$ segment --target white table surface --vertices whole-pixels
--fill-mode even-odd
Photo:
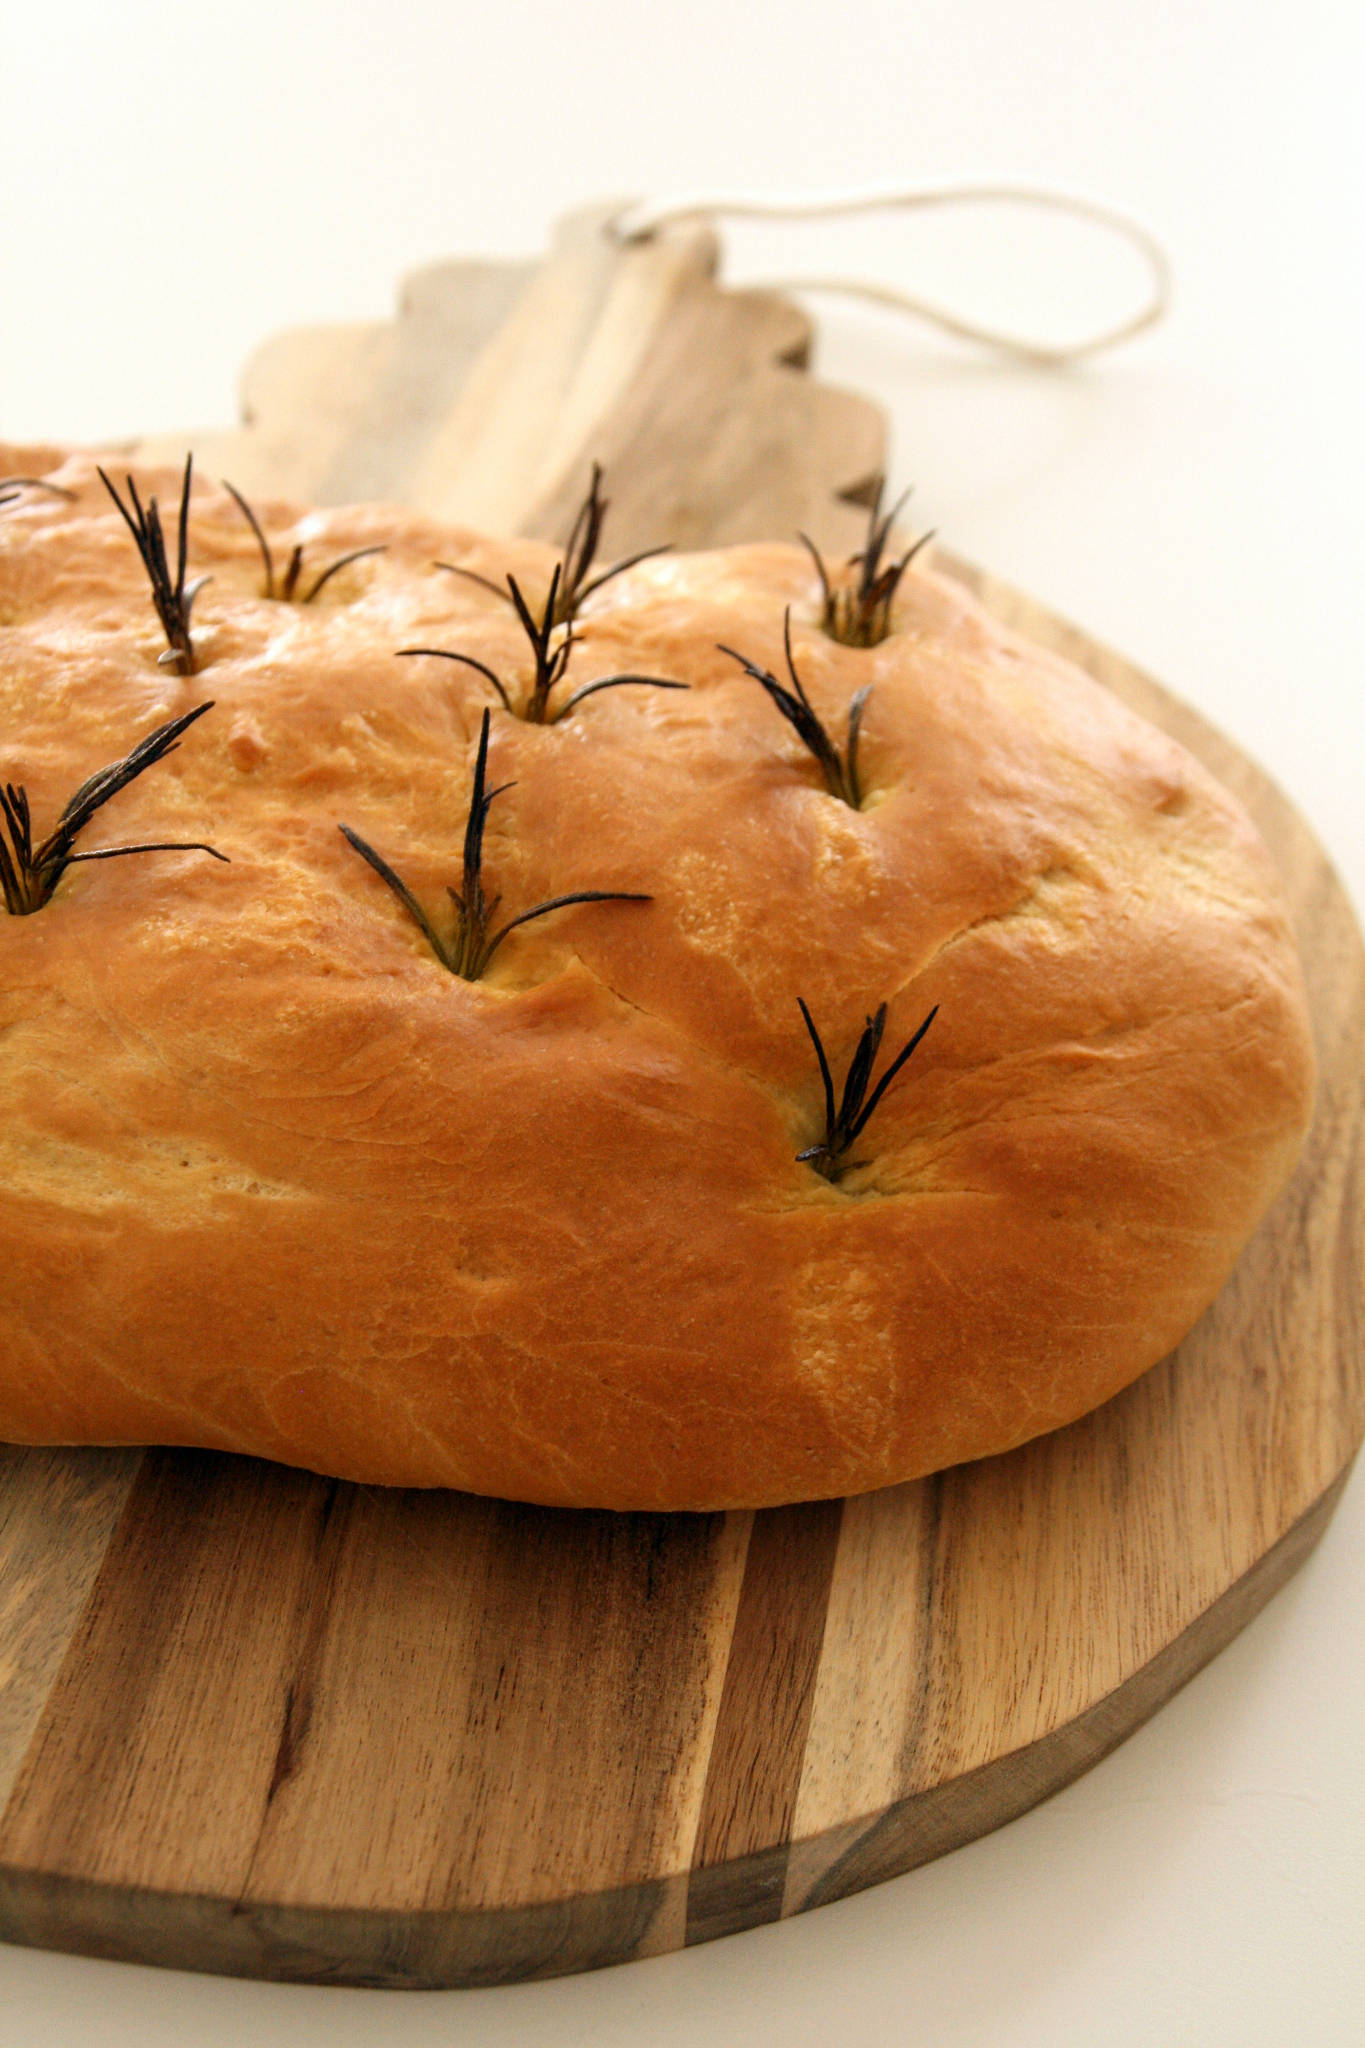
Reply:
[[[447,254],[534,254],[557,213],[597,196],[1012,175],[1088,191],[1141,213],[1171,250],[1178,290],[1165,327],[1086,370],[1054,375],[1010,365],[880,314],[820,302],[822,373],[880,398],[894,420],[893,472],[954,549],[993,567],[1154,671],[1268,763],[1316,826],[1357,897],[1365,901],[1365,432],[1363,27],[1343,0],[1203,0],[1143,9],[1115,0],[927,0],[825,9],[805,0],[699,0],[648,9],[623,0],[501,0],[500,6],[239,0],[229,9],[141,0],[101,6],[55,3],[0,11],[0,437],[93,437],[232,419],[235,371],[255,341],[291,323],[383,315],[403,271]],[[592,1976],[479,1992],[402,1994],[236,1983],[0,1947],[0,2040],[9,2048],[417,2047],[421,2044],[799,2044],[1150,2048],[1356,2048],[1365,2038],[1365,1486],[1357,1478],[1310,1564],[1231,1648],[1114,1756],[1040,1810],[935,1865],[792,1922]],[[890,218],[732,236],[733,275],[860,269],[1041,327],[1108,311],[1129,274],[1079,229],[1038,234],[1012,253],[986,222],[974,234]]]

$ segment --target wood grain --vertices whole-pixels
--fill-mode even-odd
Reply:
[[[0,1800],[7,1798],[105,1557],[115,1528],[141,1462],[141,1452],[97,1451],[81,1454],[0,1446]]]
[[[405,282],[395,322],[298,331],[270,342],[250,361],[243,382],[243,427],[231,432],[145,436],[134,450],[143,459],[181,462],[190,447],[205,472],[228,476],[246,492],[320,504],[379,498],[492,532],[564,538],[595,458],[607,467],[613,507],[609,543],[621,555],[667,538],[687,549],[803,529],[831,551],[854,549],[865,525],[856,505],[884,463],[885,423],[879,409],[860,396],[818,384],[803,373],[811,342],[810,322],[796,306],[772,293],[726,291],[716,282],[717,242],[704,226],[681,226],[648,242],[621,248],[604,233],[612,208],[595,207],[565,219],[543,264],[443,264]]]
[[[924,1861],[1018,1814],[1101,1758],[1236,1633],[1302,1559],[1325,1525],[1365,1428],[1360,1251],[1365,952],[1346,896],[1302,819],[1235,745],[1106,649],[965,564],[951,564],[1002,618],[1069,656],[1196,752],[1248,805],[1283,869],[1306,966],[1322,1071],[1316,1121],[1299,1171],[1216,1303],[1178,1352],[1101,1411],[1020,1451],[861,1499],[723,1517],[579,1515],[448,1495],[383,1492],[208,1453],[0,1452],[0,1936],[55,1948],[275,1978],[412,1986],[482,1983],[580,1969],[679,1946],[822,1903]],[[834,547],[861,523],[847,497],[881,461],[881,416],[799,375],[806,323],[790,308],[716,287],[713,249],[689,232],[639,264],[578,222],[539,268],[448,265],[415,282],[395,326],[272,343],[249,376],[254,421],[218,454],[244,488],[325,497],[361,489],[449,508],[465,493],[528,530],[559,534],[588,460],[609,460],[613,545],[623,551],[670,531],[693,545],[814,527]]]
[[[782,1845],[789,1843],[804,1764],[814,1692],[821,1663],[830,1584],[839,1543],[842,1501],[762,1511],[754,1516],[742,1589],[734,1618],[722,1697],[708,1759],[703,1798],[693,1839],[685,1934],[689,1944],[780,1916],[783,1897]],[[778,1852],[755,1883],[756,1860],[775,1846]]]

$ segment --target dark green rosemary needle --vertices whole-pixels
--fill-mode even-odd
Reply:
[[[331,562],[303,592],[298,590],[303,562],[303,544],[294,545],[277,589],[273,556],[265,532],[246,497],[225,477],[222,482],[244,515],[258,544],[265,571],[265,588],[263,595],[266,599],[311,604],[334,575],[355,561],[386,551],[386,544],[371,544],[350,550]]]
[[[482,880],[483,840],[488,813],[495,798],[513,785],[509,783],[487,789],[487,763],[491,713],[483,710],[473,786],[464,830],[462,891],[446,888],[455,911],[453,930],[447,938],[441,934],[404,881],[380,854],[347,825],[338,827],[351,846],[383,880],[413,918],[438,959],[451,972],[471,982],[481,978],[500,945],[514,929],[559,908],[582,903],[613,901],[646,902],[652,898],[636,892],[589,890],[556,896],[512,917],[495,930],[491,922],[502,898],[487,899]]]
[[[487,664],[468,655],[446,649],[424,646],[397,650],[401,657],[428,655],[453,661],[476,670],[491,683],[505,709],[530,723],[551,724],[559,722],[587,697],[604,690],[626,686],[686,691],[688,684],[632,673],[603,677],[579,688],[552,709],[550,695],[564,678],[572,651],[580,643],[571,626],[558,625],[555,616],[562,567],[556,565],[543,611],[537,617],[513,575],[507,578],[508,594],[531,649],[534,666],[532,684],[518,707],[503,681]]]
[[[538,614],[510,572],[504,586],[460,565],[442,561],[435,566],[473,582],[512,606],[527,638],[535,665],[531,686],[519,705],[514,705],[508,688],[489,666],[461,653],[430,647],[401,649],[401,655],[436,655],[474,668],[492,684],[505,708],[533,724],[558,723],[589,695],[622,686],[685,690],[687,684],[633,673],[602,678],[574,692],[551,711],[549,696],[565,675],[573,647],[579,642],[573,628],[582,604],[604,585],[638,563],[667,551],[670,543],[642,550],[593,574],[609,501],[601,495],[602,467],[594,461],[587,495],[578,509],[560,562],[556,567],[543,605]]]
[[[907,490],[884,516],[881,511],[886,478],[878,476],[869,512],[868,533],[864,548],[850,557],[846,566],[858,572],[852,583],[832,580],[820,551],[804,532],[798,535],[813,559],[822,588],[824,630],[839,643],[864,649],[877,645],[890,634],[894,601],[901,579],[914,558],[935,537],[931,531],[914,542],[898,560],[882,561],[891,531],[911,493]]]
[[[668,551],[672,543],[653,546],[622,559],[593,575],[593,570],[610,501],[601,496],[603,473],[600,463],[593,462],[588,492],[578,511],[565,548],[562,578],[555,607],[557,624],[572,624],[585,601],[609,582],[641,562]]]
[[[0,506],[15,502],[20,498],[25,490],[35,490],[71,502],[75,501],[77,494],[69,488],[56,485],[43,478],[15,475],[0,478]]]
[[[75,852],[75,842],[96,811],[154,763],[176,749],[180,734],[212,707],[211,699],[152,731],[127,756],[87,779],[66,804],[52,833],[35,845],[32,835],[30,809],[25,787],[7,783],[0,791],[0,888],[7,913],[26,916],[42,908],[50,899],[67,866],[78,862],[109,859],[135,853],[170,850],[200,850],[223,862],[228,857],[204,842],[150,842]]]
[[[610,501],[601,496],[602,466],[594,461],[587,495],[578,509],[565,548],[559,577],[545,611],[553,626],[572,626],[586,600],[610,581],[641,562],[669,551],[671,542],[641,550],[592,574]],[[438,562],[435,566],[475,582],[503,600],[510,601],[509,590],[476,572],[448,562]]]
[[[203,576],[187,589],[185,584],[188,540],[188,521],[193,455],[186,460],[181,491],[176,575],[172,580],[157,499],[153,496],[144,509],[132,476],[125,476],[130,505],[126,505],[103,468],[97,466],[99,475],[129,529],[150,581],[154,606],[168,642],[167,652],[158,658],[163,665],[174,665],[183,676],[195,673],[196,659],[190,633],[191,612],[195,599],[209,578]]]
[[[784,650],[791,686],[789,690],[771,673],[731,647],[720,645],[718,650],[738,662],[745,672],[762,686],[777,709],[787,719],[820,766],[828,791],[857,810],[863,800],[858,767],[858,745],[864,709],[871,689],[870,683],[855,692],[849,702],[847,746],[842,757],[809,701],[795,667],[791,641],[791,607],[784,614]]]
[[[938,1006],[934,1007],[884,1073],[869,1097],[867,1092],[886,1023],[887,1005],[882,1003],[874,1015],[868,1017],[849,1066],[837,1106],[833,1078],[823,1045],[805,1000],[797,1000],[816,1054],[824,1090],[825,1130],[820,1142],[796,1155],[799,1161],[810,1163],[827,1178],[835,1180],[854,1163],[843,1156],[860,1135],[895,1076],[914,1053],[936,1017]]]

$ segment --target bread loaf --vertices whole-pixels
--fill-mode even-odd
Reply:
[[[280,565],[300,546],[294,594],[266,596],[262,553],[239,506],[218,485],[196,481],[189,526],[194,673],[179,673],[126,525],[88,458],[73,455],[0,507],[0,780],[25,789],[39,840],[88,776],[203,702],[212,705],[90,818],[77,847],[188,845],[64,867],[41,908],[0,918],[0,1437],[17,1443],[194,1444],[252,1453],[352,1479],[620,1509],[709,1509],[856,1493],[1007,1448],[1089,1411],[1164,1355],[1200,1317],[1291,1168],[1310,1114],[1312,1062],[1301,978],[1272,863],[1239,806],[1191,757],[1077,670],[999,630],[955,585],[911,567],[880,645],[849,648],[826,634],[812,560],[785,543],[641,561],[586,600],[543,723],[526,719],[532,655],[505,578],[540,618],[559,554],[535,542],[496,542],[385,508],[253,508]],[[497,927],[558,896],[606,891],[512,927],[475,981],[437,956],[453,932],[485,709],[490,711],[482,879]],[[849,1147],[825,1157],[826,1091],[803,1002],[824,1048],[837,1101],[870,1016],[887,1011],[870,1090],[932,1011],[934,1020]],[[839,796],[753,670],[800,687],[845,761],[850,705],[862,690],[858,804]],[[163,506],[174,573],[176,475],[136,479]],[[687,685],[604,688],[553,718],[579,687],[622,674]],[[0,473],[37,473],[56,453],[0,448]],[[359,557],[298,601],[336,557]]]

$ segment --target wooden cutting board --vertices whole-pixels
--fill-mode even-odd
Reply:
[[[1247,804],[1284,869],[1308,974],[1323,1074],[1317,1117],[1301,1168],[1213,1308],[1176,1354],[1093,1417],[1014,1453],[856,1500],[728,1516],[610,1516],[344,1485],[247,1460],[184,1452],[0,1451],[0,1936],[43,1946],[256,1976],[410,1986],[467,1984],[562,1972],[666,1950],[808,1908],[918,1864],[1017,1815],[1099,1759],[1232,1637],[1300,1562],[1326,1524],[1365,1426],[1360,1316],[1361,1114],[1365,957],[1345,895],[1304,822],[1239,749],[1125,663],[993,581],[941,556],[1002,617],[1071,657],[1194,750]],[[413,281],[396,324],[285,338],[251,366],[243,432],[194,440],[200,463],[256,494],[391,497],[491,526],[561,536],[593,456],[608,464],[614,549],[813,532],[828,547],[856,546],[885,431],[876,408],[803,377],[807,323],[779,299],[718,289],[710,236],[689,228],[625,252],[580,216],[541,266],[448,265]]]

